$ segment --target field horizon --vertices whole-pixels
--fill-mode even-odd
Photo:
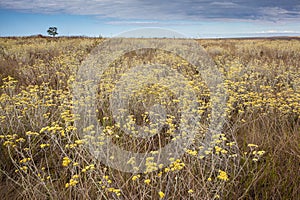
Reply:
[[[264,39],[269,40],[267,39],[274,40],[291,40],[293,39],[298,40],[300,39],[300,35],[298,36],[293,36],[281,35],[279,36],[249,36],[229,37],[225,37],[227,36],[221,37],[202,38],[200,37],[188,37],[182,38],[180,39],[184,39],[205,40],[255,40]],[[27,38],[68,38],[72,39],[78,38],[95,39],[99,38],[104,39],[116,38],[114,37],[108,37],[98,36],[98,37],[79,35],[80,36],[73,35],[75,36],[60,36],[60,35],[53,37],[53,36],[38,34],[34,35],[22,36],[0,36],[0,38],[6,39]],[[166,37],[163,39],[168,39],[166,38],[172,39],[172,37]],[[147,39],[147,37],[142,37],[145,39]],[[179,39],[181,38],[176,38]]]

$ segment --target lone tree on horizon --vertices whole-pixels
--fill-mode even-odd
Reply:
[[[48,34],[54,37],[58,34],[57,31],[57,27],[49,27],[48,31],[47,29]]]

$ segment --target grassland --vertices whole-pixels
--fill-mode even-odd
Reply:
[[[195,92],[199,106],[196,111],[201,115],[200,128],[194,142],[180,159],[174,159],[169,166],[160,166],[149,158],[147,170],[143,173],[126,173],[108,167],[93,157],[87,149],[86,144],[94,141],[90,134],[81,137],[75,123],[77,116],[73,113],[74,103],[72,96],[78,68],[96,46],[104,40],[99,38],[67,38],[30,37],[26,38],[0,38],[0,199],[277,199],[300,199],[299,179],[300,149],[300,40],[296,38],[233,39],[197,40],[213,59],[223,76],[228,96],[226,107],[226,120],[222,129],[222,133],[216,136],[210,149],[205,152],[205,156],[200,155],[203,137],[208,128],[211,111],[210,91],[196,69],[186,61],[167,52],[156,50],[131,52],[114,61],[105,72],[99,84],[97,107],[98,122],[104,127],[103,137],[111,137],[115,143],[130,151],[142,152],[156,149],[172,141],[180,116],[177,112],[178,100],[172,91],[166,89],[170,84],[163,88],[159,85],[153,84],[135,93],[131,97],[129,124],[152,125],[147,119],[145,108],[157,103],[166,105],[168,119],[163,122],[165,129],[150,140],[134,139],[123,133],[120,127],[113,119],[109,105],[109,97],[122,74],[133,65],[140,65],[145,63],[162,63],[183,74],[189,81],[189,85]],[[82,131],[92,133],[93,127],[86,126]]]

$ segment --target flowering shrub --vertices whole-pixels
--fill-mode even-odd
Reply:
[[[276,143],[284,148],[288,145],[289,162],[295,162],[290,169],[300,163],[296,159],[299,155],[299,138],[300,104],[300,69],[298,60],[300,47],[300,41],[260,41],[256,44],[246,40],[241,43],[227,44],[228,41],[199,41],[206,47],[224,76],[228,99],[226,107],[226,122],[221,133],[214,136],[209,148],[202,153],[204,146],[203,142],[211,117],[212,104],[209,89],[196,69],[182,58],[160,50],[154,50],[130,52],[114,62],[104,73],[98,88],[97,111],[97,118],[104,129],[102,135],[94,138],[95,126],[81,127],[85,135],[81,136],[75,123],[78,116],[72,111],[76,103],[72,98],[73,87],[77,70],[81,62],[101,40],[84,38],[78,39],[59,38],[55,40],[46,38],[24,38],[11,39],[1,38],[0,43],[4,50],[1,54],[0,123],[1,160],[0,165],[1,174],[18,186],[18,191],[23,198],[34,197],[40,199],[84,198],[129,199],[201,199],[236,198],[241,197],[256,198],[255,194],[260,194],[267,198],[271,196],[271,190],[263,193],[258,187],[262,187],[271,181],[266,178],[268,174],[280,169],[272,168],[272,163],[280,162],[275,157],[280,150]],[[157,148],[163,146],[176,139],[176,132],[181,121],[179,105],[181,101],[168,87],[171,82],[166,82],[162,85],[153,83],[133,92],[130,97],[128,117],[116,123],[109,107],[110,96],[123,76],[131,75],[127,71],[131,66],[141,66],[144,62],[155,63],[162,63],[183,74],[188,82],[188,88],[192,89],[196,95],[198,107],[196,111],[201,117],[199,121],[199,129],[192,145],[184,150],[185,154],[179,159],[170,158],[170,165],[166,166],[155,163],[153,157],[146,158],[146,170],[142,173],[130,173],[120,172],[106,166],[92,156],[86,144],[92,143],[101,146],[106,138],[111,138],[114,143],[129,151],[140,152],[150,151],[155,156]],[[134,134],[139,134],[136,124],[146,127],[142,131],[153,136],[149,139],[134,138]],[[164,120],[156,115],[161,109],[154,107],[151,114],[146,109],[157,104],[163,105],[166,111]],[[291,180],[291,190],[286,192],[287,197],[296,197],[297,180]],[[135,167],[135,159],[128,159],[128,163]],[[124,134],[123,129],[130,130],[132,135]],[[117,159],[111,155],[110,160]],[[260,181],[261,185],[254,185]]]

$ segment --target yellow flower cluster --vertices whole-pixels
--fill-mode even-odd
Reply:
[[[185,166],[185,163],[180,160],[181,159],[177,159],[172,163],[171,163],[169,167],[165,168],[165,172],[172,171],[178,171],[182,170]]]
[[[215,152],[218,156],[219,153],[226,154],[227,152],[228,151],[218,146],[213,147],[215,148]]]
[[[145,179],[144,182],[145,184],[149,185],[151,181],[150,179]]]
[[[95,169],[95,165],[93,164],[86,166],[83,170],[82,168],[82,172],[86,172],[90,170],[94,170]]]
[[[25,163],[31,160],[31,158],[25,158],[19,161],[21,163]]]
[[[112,188],[110,188],[106,189],[110,192],[112,192],[116,194],[118,196],[122,195],[121,194],[121,190],[120,189]]]
[[[154,157],[147,157],[146,159],[146,163],[145,163],[146,165],[146,169],[145,173],[149,173],[153,171],[156,171],[158,169],[157,165],[158,164],[154,162]]]
[[[225,171],[219,170],[219,176],[218,174],[217,178],[224,181],[228,181],[229,179],[227,173]]]
[[[70,158],[68,157],[64,157],[63,159],[62,166],[67,167],[71,162]]]
[[[138,175],[134,175],[132,178],[132,181],[135,181],[140,178],[140,177],[139,173]]]
[[[66,183],[65,186],[66,188],[76,186],[74,185],[78,184],[79,180],[78,182],[79,175],[75,175],[70,179],[69,183]]]
[[[165,197],[165,193],[161,191],[159,191],[158,194],[159,194],[159,198],[162,199]]]
[[[192,150],[188,149],[185,151],[190,155],[195,156],[199,153],[195,150]]]
[[[140,182],[145,189],[144,194],[150,194],[149,189],[153,190],[157,182],[156,178],[163,181],[171,174],[176,172],[176,177],[187,178],[186,183],[180,183],[177,191],[196,197],[200,193],[187,183],[194,183],[198,174],[192,174],[199,171],[203,172],[203,183],[212,198],[222,198],[214,191],[221,191],[223,186],[230,181],[237,180],[227,167],[231,168],[231,160],[236,165],[243,156],[248,156],[250,161],[258,161],[266,152],[258,149],[258,144],[249,144],[250,153],[241,155],[235,142],[231,141],[231,135],[219,134],[213,135],[210,147],[206,149],[202,143],[213,116],[211,90],[201,76],[210,76],[207,71],[199,71],[185,60],[162,50],[139,50],[129,53],[111,63],[100,79],[97,90],[96,112],[99,124],[103,127],[103,134],[96,135],[97,126],[86,124],[82,127],[85,137],[79,137],[75,121],[81,117],[74,114],[74,106],[83,103],[72,98],[78,68],[89,53],[101,40],[91,40],[85,39],[77,40],[60,38],[56,41],[45,39],[16,39],[0,38],[0,51],[1,65],[0,96],[0,141],[4,148],[4,155],[11,155],[16,170],[19,180],[51,181],[52,173],[60,177],[66,177],[64,173],[74,174],[80,172],[64,182],[66,188],[76,186],[90,188],[93,183],[98,182],[105,193],[103,198],[109,198],[109,195],[121,196],[121,189],[129,184],[129,188],[141,190]],[[300,82],[299,67],[299,43],[293,44],[291,42],[263,43],[267,49],[282,47],[275,55],[279,58],[269,62],[257,55],[256,50],[251,51],[253,46],[247,41],[233,49],[238,56],[228,56],[232,50],[221,47],[214,47],[208,44],[208,49],[223,76],[228,99],[225,107],[229,126],[234,125],[234,130],[254,122],[250,119],[271,115],[288,123],[298,123],[300,116],[299,88]],[[128,176],[110,169],[95,168],[95,164],[87,163],[94,158],[86,157],[85,144],[103,145],[107,139],[129,151],[140,152],[151,150],[152,155],[158,154],[157,147],[161,147],[189,133],[177,134],[186,118],[182,115],[192,100],[177,95],[186,92],[195,94],[196,108],[189,112],[200,114],[198,130],[192,146],[187,149],[183,159],[172,159],[170,165],[166,167],[155,162],[153,157],[147,157],[145,174]],[[129,86],[119,93],[130,98],[126,105],[129,108],[117,110],[124,118],[112,116],[112,92],[116,92],[121,84]],[[134,66],[144,66],[144,63],[162,63],[161,68],[154,68],[146,73],[139,71],[133,73]],[[65,155],[62,161],[63,170],[52,172],[51,168],[60,155]],[[160,199],[169,198],[159,187],[154,190]],[[134,138],[141,132],[149,135],[151,139]],[[292,48],[294,59],[282,60]],[[128,162],[137,172],[136,161],[133,157]],[[180,80],[177,76],[173,76],[172,71],[182,74],[186,82]],[[50,192],[55,183],[44,184]],[[36,182],[25,187],[36,190]],[[148,174],[160,169],[156,176]],[[110,178],[106,175],[99,181],[99,175],[109,174]],[[249,51],[250,58],[246,58],[245,51]],[[183,175],[187,168],[191,175]],[[121,182],[129,177],[133,181]],[[78,184],[80,181],[91,180],[83,184]],[[215,171],[221,166],[226,170]],[[29,178],[38,175],[38,180]],[[182,85],[184,89],[178,89],[177,85]],[[199,162],[205,166],[199,169]],[[5,66],[12,62],[14,66]],[[196,162],[197,155],[201,160]],[[33,163],[38,158],[44,158]],[[12,73],[8,70],[17,70]]]
[[[43,149],[46,147],[49,147],[51,145],[49,144],[40,144],[40,148]]]

